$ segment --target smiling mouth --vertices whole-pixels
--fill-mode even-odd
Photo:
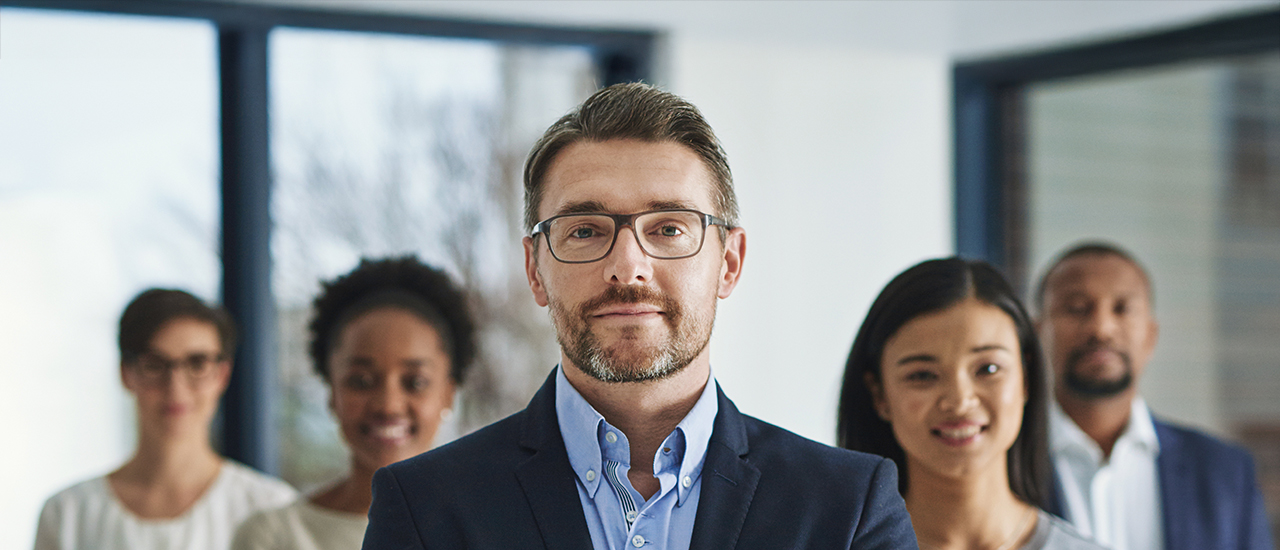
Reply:
[[[365,426],[362,430],[365,434],[379,440],[390,441],[400,440],[408,438],[413,432],[412,428],[407,424],[390,424],[392,425],[370,426]]]
[[[980,433],[985,432],[989,427],[985,425],[969,424],[964,426],[932,429],[931,433],[942,440],[949,445],[963,445],[968,443],[975,439]]]

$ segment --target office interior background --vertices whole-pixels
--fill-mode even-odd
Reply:
[[[53,491],[117,467],[134,448],[133,405],[120,383],[114,326],[126,301],[146,286],[177,286],[230,306],[247,333],[219,424],[218,446],[231,456],[283,477],[305,491],[341,474],[347,457],[305,353],[305,326],[318,282],[352,269],[360,257],[410,253],[443,267],[472,290],[484,351],[438,444],[520,409],[559,357],[547,317],[530,299],[522,270],[519,176],[524,154],[543,129],[603,83],[641,78],[686,97],[701,109],[724,142],[733,169],[749,245],[744,281],[720,307],[712,343],[713,374],[743,411],[822,442],[833,443],[838,388],[848,348],[870,302],[892,275],[923,259],[960,253],[993,260],[1024,290],[1061,247],[1084,238],[1111,239],[1133,250],[1153,274],[1162,337],[1141,389],[1155,412],[1246,445],[1253,451],[1275,525],[1280,514],[1280,161],[1280,25],[1280,0],[747,2],[12,0],[0,7],[0,516],[0,548],[30,547],[40,505]]]

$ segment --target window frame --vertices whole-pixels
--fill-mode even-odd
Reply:
[[[1229,16],[1175,29],[1158,31],[1124,39],[1102,41],[1032,53],[957,62],[953,68],[953,123],[955,246],[957,255],[989,261],[1003,272],[1018,292],[1025,294],[1029,278],[1027,231],[1026,130],[1023,101],[1027,85],[1047,81],[1198,60],[1280,51],[1280,9],[1270,9]]]
[[[15,8],[204,20],[213,24],[217,36],[220,124],[220,256],[223,270],[221,300],[237,321],[241,332],[232,377],[221,404],[220,450],[229,458],[270,473],[278,473],[278,453],[273,404],[276,388],[276,310],[271,288],[271,160],[269,146],[269,33],[276,27],[348,31],[443,38],[477,39],[509,44],[586,46],[591,52],[602,85],[651,79],[657,33],[650,30],[620,29],[582,29],[564,26],[497,23],[412,15],[248,4],[215,0],[5,0],[3,8]]]

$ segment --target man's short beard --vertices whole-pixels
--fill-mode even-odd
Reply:
[[[646,287],[626,286],[611,286],[599,296],[581,304],[573,312],[567,311],[558,300],[549,300],[550,312],[560,345],[567,358],[583,372],[600,381],[611,383],[640,382],[667,378],[683,370],[706,348],[712,330],[715,302],[711,319],[702,319],[696,316],[688,317],[679,303]],[[590,327],[589,320],[592,313],[609,304],[629,304],[648,303],[656,305],[663,310],[663,319],[670,332],[670,337],[643,356],[628,360],[618,350],[607,349]],[[626,332],[639,332],[639,328],[628,328]]]
[[[1098,400],[1113,397],[1127,391],[1133,384],[1133,371],[1131,358],[1128,354],[1117,350],[1113,350],[1121,360],[1124,366],[1124,373],[1120,378],[1113,380],[1099,380],[1087,378],[1078,374],[1078,364],[1084,356],[1097,350],[1099,346],[1087,346],[1070,352],[1066,361],[1066,373],[1064,379],[1065,386],[1076,396],[1090,400]]]

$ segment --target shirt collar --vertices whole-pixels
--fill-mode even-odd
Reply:
[[[1056,455],[1062,453],[1083,453],[1092,458],[1095,463],[1101,463],[1103,459],[1102,449],[1069,418],[1054,399],[1049,409],[1050,443],[1052,453]],[[1150,411],[1140,395],[1132,400],[1129,421],[1114,447],[1132,446],[1153,456],[1159,453],[1159,445]]]
[[[561,366],[557,366],[555,400],[558,423],[571,466],[589,496],[593,499],[603,480],[602,469],[605,454],[617,452],[614,444],[626,444],[625,435],[617,431],[618,440],[611,445],[604,438],[609,431],[614,430],[568,381]],[[677,505],[683,504],[701,472],[718,408],[718,402],[714,377],[709,376],[701,395],[691,410],[664,441],[654,457],[653,467],[656,474],[672,467],[673,460],[679,463],[678,475],[674,480],[678,495]],[[671,454],[664,458],[663,449],[671,449]],[[691,481],[687,488],[683,480],[687,478]]]
[[[556,375],[555,402],[558,424],[572,468],[589,495],[593,498],[602,481],[602,451],[598,442],[597,435],[604,423],[604,419],[580,394],[569,382],[563,372],[563,366],[558,366]]]
[[[678,425],[675,431],[664,441],[663,448],[667,448],[670,441],[674,452],[676,443],[671,440],[679,436],[683,441],[683,456],[677,456],[681,461],[678,480],[678,505],[682,505],[691,491],[692,483],[687,488],[683,481],[688,478],[691,482],[698,479],[705,461],[706,453],[714,426],[714,420],[718,413],[718,399],[714,377],[709,375],[701,396],[687,415]],[[655,470],[658,464],[655,456]]]

